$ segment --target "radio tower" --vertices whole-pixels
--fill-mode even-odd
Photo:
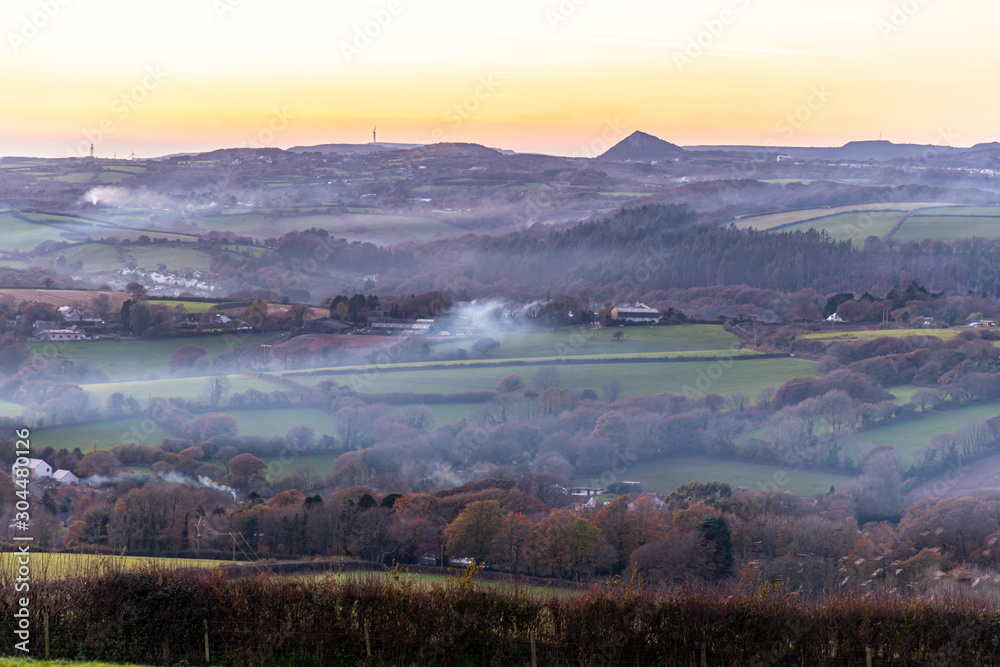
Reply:
[[[377,142],[376,137],[377,125],[373,130],[373,144],[376,144]]]
[[[89,156],[92,160],[94,157],[94,145],[92,142],[90,145],[90,154]]]

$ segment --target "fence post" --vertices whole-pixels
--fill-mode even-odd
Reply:
[[[204,629],[204,642],[205,662],[207,665],[210,661],[210,652],[209,635],[208,624],[207,619],[203,619]]]
[[[47,612],[43,614],[44,638],[44,655],[46,660],[49,660],[50,654],[50,644],[49,621],[49,615]]]
[[[702,642],[701,649],[701,667],[707,667],[707,644]]]
[[[531,630],[529,634],[530,639],[531,659],[531,667],[537,667],[536,640],[536,634],[535,630]]]
[[[372,658],[372,653],[368,621],[364,621],[364,634],[366,649],[366,653],[368,658]]]
[[[873,661],[873,652],[870,647],[866,647],[866,667],[872,667]]]

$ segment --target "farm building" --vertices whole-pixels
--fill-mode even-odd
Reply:
[[[42,341],[77,341],[86,340],[85,332],[74,329],[52,329],[42,331],[37,334],[36,339]]]
[[[76,309],[69,306],[62,306],[57,309],[63,322],[78,322],[82,321],[82,314]]]
[[[52,474],[52,478],[64,485],[79,485],[79,478],[73,473],[67,470],[59,469]]]
[[[635,304],[628,304],[616,306],[612,309],[612,317],[614,320],[631,322],[656,324],[661,319],[661,315],[658,310],[649,307],[641,303]]]
[[[37,479],[52,477],[52,467],[43,460],[39,459],[29,458],[27,467],[30,471],[29,479]],[[12,468],[12,479],[18,479],[16,472],[18,466],[15,464]]]
[[[343,334],[352,331],[354,327],[347,323],[327,317],[305,321],[302,326],[302,333],[319,334]]]
[[[431,319],[410,319],[379,317],[369,318],[369,327],[372,333],[395,334],[423,334],[428,333],[435,321]]]
[[[36,320],[33,325],[34,332],[37,334],[44,331],[57,329],[59,327],[59,323],[55,321]]]

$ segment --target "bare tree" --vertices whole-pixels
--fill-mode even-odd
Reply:
[[[768,408],[770,405],[776,393],[776,388],[772,385],[768,384],[763,386],[759,391],[757,397],[757,406],[763,408]]]
[[[561,382],[561,375],[558,369],[550,366],[546,366],[541,368],[533,375],[532,380],[540,390],[545,390],[557,385]]]
[[[618,378],[607,380],[602,386],[602,395],[605,401],[609,403],[615,403],[621,396],[623,387],[622,383]]]
[[[230,387],[230,383],[227,377],[223,375],[219,375],[208,379],[207,386],[207,392],[210,405],[214,408],[218,407],[223,397]]]

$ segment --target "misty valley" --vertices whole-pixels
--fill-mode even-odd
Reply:
[[[962,149],[871,141],[830,148],[737,146],[681,147],[637,131],[594,158],[569,158],[456,143],[423,145],[357,144],[228,149],[147,159],[3,157],[0,165],[0,534],[8,546],[30,537],[46,615],[65,639],[75,623],[92,634],[74,640],[80,656],[147,659],[99,619],[116,605],[136,615],[130,631],[141,635],[144,576],[171,582],[164,609],[192,609],[165,623],[156,659],[196,659],[217,643],[233,665],[263,646],[295,664],[302,646],[315,640],[321,664],[354,664],[318,638],[335,626],[350,657],[380,655],[385,664],[449,664],[488,645],[507,658],[533,664],[539,631],[548,664],[565,664],[564,646],[606,647],[577,626],[597,617],[635,655],[677,664],[752,655],[731,619],[754,610],[775,639],[771,649],[817,665],[841,657],[963,655],[995,656],[972,636],[922,634],[919,647],[882,628],[911,612],[914,623],[939,624],[938,598],[975,600],[956,612],[970,629],[1000,596],[1000,144]],[[298,642],[284,655],[274,610],[298,605],[323,611],[295,619]],[[695,622],[676,630],[670,614],[720,618],[716,637]],[[12,548],[0,558],[0,584],[14,586],[18,564]],[[217,617],[259,629],[263,644],[213,624]],[[639,630],[647,622],[673,628],[672,643],[657,644]],[[507,603],[516,622],[476,626]],[[858,613],[875,627],[863,637],[851,635]],[[31,522],[22,521],[18,493],[31,498]],[[251,619],[249,599],[267,608]]]

